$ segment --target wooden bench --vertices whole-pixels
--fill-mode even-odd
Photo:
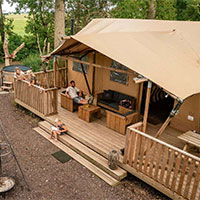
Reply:
[[[184,141],[185,143],[186,141],[186,143],[183,149],[185,151],[187,151],[187,148],[189,144],[193,145],[200,149],[200,134],[196,133],[192,131],[189,131],[177,137],[180,139]]]
[[[106,126],[111,129],[116,131],[124,135],[126,132],[126,127],[131,124],[138,122],[138,112],[125,108],[124,109],[121,105],[119,108],[119,113],[111,112],[113,111],[106,110],[107,115],[106,118]]]

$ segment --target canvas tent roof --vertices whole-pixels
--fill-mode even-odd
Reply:
[[[93,49],[115,60],[149,79],[173,94],[182,99],[184,99],[189,96],[200,92],[200,22],[167,21],[155,20],[123,19],[95,19],[91,22],[77,34],[65,40],[58,48],[53,51],[50,55],[60,55],[83,51],[88,49]]]

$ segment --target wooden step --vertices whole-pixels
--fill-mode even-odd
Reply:
[[[5,85],[9,85],[12,86],[14,84],[11,82],[7,81],[3,81],[4,86]]]
[[[60,141],[78,153],[86,159],[94,164],[116,179],[120,181],[121,180],[127,176],[127,172],[121,168],[119,167],[115,170],[111,170],[108,166],[107,161],[108,163],[107,159],[102,156],[86,146],[70,136],[65,134],[60,137],[59,138]],[[41,121],[43,122],[39,122],[39,124],[40,128],[41,128],[49,133],[51,133],[51,129],[52,125],[46,121]]]
[[[67,116],[69,113],[67,110],[67,112],[61,115],[59,111],[59,115],[49,116],[51,117],[46,117],[45,120],[52,124],[54,124],[55,119],[58,117],[62,119],[70,130],[69,135],[82,143],[100,154],[106,158],[107,158],[110,151],[114,149],[119,151],[119,150],[123,148],[125,144],[124,145],[125,141],[121,141],[121,146],[118,142],[116,145],[116,140],[112,137],[111,139],[108,135],[107,132],[108,130],[111,134],[115,133],[116,136],[115,132],[105,127],[94,122],[89,124],[86,121],[86,123],[82,120],[76,117],[78,116],[73,117],[73,115]],[[120,156],[120,162],[123,159],[121,155]],[[94,131],[93,130],[94,127],[96,127]],[[102,132],[105,131],[105,134]],[[119,137],[123,140],[123,138]]]
[[[96,175],[107,183],[112,186],[115,186],[119,184],[120,182],[102,170],[90,162],[74,151],[61,142],[59,141],[55,142],[55,140],[50,139],[50,137],[48,133],[39,127],[33,129],[41,135],[46,139],[63,151],[74,159],[78,162],[84,166]]]
[[[1,89],[4,90],[11,90],[12,88],[13,87],[5,86],[1,86]]]

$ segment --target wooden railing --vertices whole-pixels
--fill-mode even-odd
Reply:
[[[45,74],[43,71],[34,73],[37,79],[37,81],[38,85],[39,85],[44,88],[54,87],[54,70],[47,70],[47,71]],[[56,87],[61,88],[67,87],[67,69],[65,68],[61,68],[57,70],[56,75],[57,76],[56,79]]]
[[[175,198],[173,196],[174,194],[179,197],[183,199],[200,200],[200,158],[186,152],[166,143],[140,131],[142,126],[141,122],[129,127],[127,131],[124,161],[124,163],[135,169],[139,173],[160,184],[161,188],[161,192],[165,188],[171,190],[171,198]]]
[[[44,88],[35,85],[31,86],[30,87],[27,81],[17,81],[15,78],[14,83],[14,94],[16,103],[17,103],[28,109],[32,112],[40,116],[45,116],[58,113],[57,112],[57,106],[58,102],[57,97],[57,88],[44,89]]]

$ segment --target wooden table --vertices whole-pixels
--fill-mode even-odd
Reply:
[[[78,117],[88,122],[91,122],[91,116],[94,114],[96,114],[96,117],[99,118],[101,117],[101,108],[99,106],[89,105],[81,105],[83,106],[79,106],[78,111]]]
[[[186,142],[186,143],[183,149],[185,151],[187,151],[188,144],[190,144],[195,146],[199,148],[200,151],[200,134],[196,133],[192,131],[189,131],[177,137],[180,139]]]

